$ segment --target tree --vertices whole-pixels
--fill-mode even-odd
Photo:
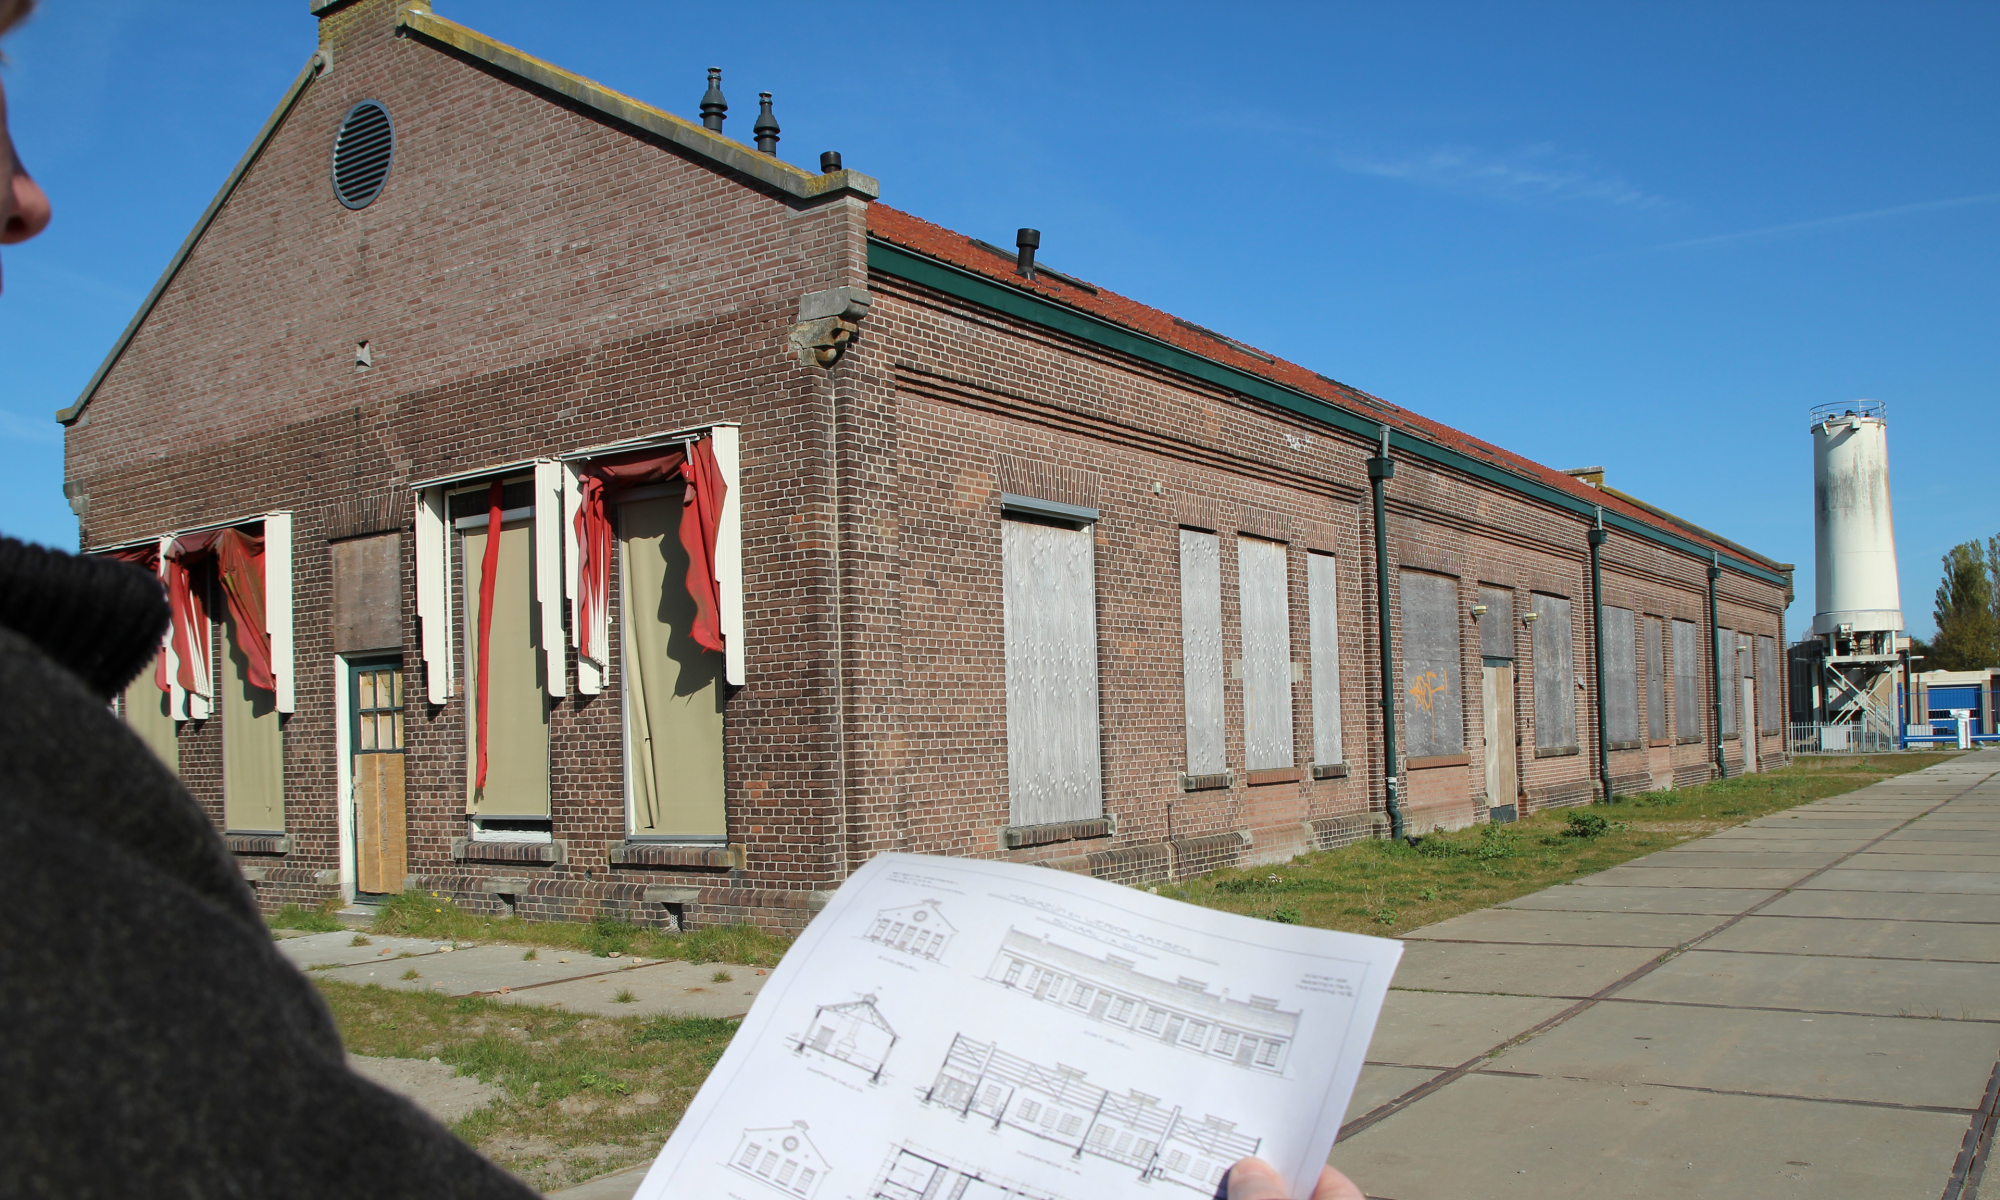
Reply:
[[[1938,626],[1927,668],[1934,670],[1973,670],[2000,664],[2000,613],[1996,613],[1994,589],[1983,550],[1994,549],[1975,540],[1956,546],[1942,558],[1943,576],[1935,595],[1934,617]]]

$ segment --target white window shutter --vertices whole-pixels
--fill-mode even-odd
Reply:
[[[566,695],[566,650],[562,636],[563,544],[561,516],[563,511],[563,464],[551,458],[534,463],[534,502],[535,596],[540,614],[540,631],[545,663],[545,684],[548,695],[557,699]]]
[[[580,695],[596,695],[602,692],[606,674],[604,640],[606,630],[594,628],[591,632],[596,658],[585,657],[581,652],[585,625],[577,607],[581,558],[576,533],[576,519],[581,507],[581,489],[577,463],[563,463],[561,479],[562,499],[562,524],[564,593],[569,607],[571,623],[571,644],[579,649],[577,670]]]
[[[711,431],[712,447],[726,490],[719,521],[715,566],[720,602],[720,623],[725,645],[725,681],[732,685],[742,686],[746,679],[745,612],[742,555],[740,444],[740,428],[736,426],[717,426]]]
[[[162,636],[161,648],[165,661],[165,672],[169,687],[169,715],[176,721],[191,720],[188,710],[188,695],[179,682],[179,659],[173,648],[173,631],[171,622]],[[161,536],[158,540],[159,577],[164,588],[167,584],[167,556],[175,537],[170,534]]]
[[[265,615],[277,711],[281,713],[295,712],[295,655],[293,571],[293,513],[278,510],[264,515],[264,555]]]
[[[454,672],[452,658],[451,602],[446,492],[441,486],[419,491],[416,508],[417,609],[421,627],[421,647],[430,704],[444,706],[453,694]]]

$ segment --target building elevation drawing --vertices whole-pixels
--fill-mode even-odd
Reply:
[[[1111,954],[1099,959],[1031,934],[1009,930],[988,977],[1082,1018],[1118,1025],[1181,1050],[1223,1060],[1250,1070],[1282,1075],[1297,1028],[1298,1013],[1278,1011],[1276,1000],[1255,996],[1242,1001],[1209,992],[1207,982],[1184,977],[1170,983],[1138,972],[1133,961]]]
[[[880,1082],[885,1061],[898,1040],[894,1030],[878,1011],[877,997],[871,994],[856,1001],[819,1006],[806,1030],[795,1042],[796,1053],[802,1056],[811,1053],[846,1064],[868,1074],[870,1082]]]
[[[869,1200],[1063,1200],[1052,1193],[1027,1188],[982,1170],[958,1166],[940,1157],[899,1145],[895,1150]]]
[[[1134,1167],[1142,1179],[1160,1179],[1213,1195],[1231,1164],[1256,1152],[1262,1140],[1237,1131],[1235,1123],[1209,1114],[1197,1121],[1178,1107],[1134,1089],[1121,1096],[1086,1081],[1084,1072],[1058,1064],[1050,1068],[1000,1049],[997,1045],[957,1035],[925,1101],[968,1116],[978,1116],[1067,1147],[1075,1158],[1087,1154]]]
[[[827,1173],[827,1164],[808,1138],[806,1122],[798,1121],[786,1126],[744,1131],[728,1163],[733,1169],[779,1192],[804,1200],[813,1200],[818,1186]]]
[[[955,928],[944,917],[936,900],[927,900],[918,904],[882,910],[866,937],[870,940],[916,957],[937,960],[956,932]]]

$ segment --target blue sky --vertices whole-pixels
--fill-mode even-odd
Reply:
[[[710,65],[724,67],[733,134],[746,138],[760,89],[775,92],[785,158],[811,165],[826,148],[882,180],[884,202],[1008,246],[1019,225],[1043,229],[1043,261],[1259,346],[1559,468],[1601,463],[1615,485],[1800,568],[1787,630],[1807,627],[1813,608],[1809,407],[1863,396],[1887,401],[1905,611],[1913,632],[1928,633],[1939,555],[1955,542],[2000,532],[1994,456],[2000,448],[2000,121],[2000,5],[1982,3],[1090,5],[664,4],[438,0],[438,12],[692,118]],[[305,0],[44,0],[44,11],[7,42],[6,84],[20,153],[54,198],[56,222],[40,241],[0,253],[0,530],[73,546],[54,410],[72,401],[316,42]]]

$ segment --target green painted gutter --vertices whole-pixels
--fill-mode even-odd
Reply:
[[[931,258],[871,238],[869,245],[869,268],[1092,343],[1278,407],[1373,442],[1379,437],[1381,419],[1363,416],[1271,380],[1235,369],[1149,336]],[[1535,501],[1586,519],[1594,519],[1595,505],[1558,489],[1400,430],[1391,430],[1391,450],[1488,482]],[[1605,515],[1605,525],[1703,560],[1711,559],[1712,550],[1667,531],[1614,513]],[[1741,575],[1778,586],[1787,584],[1787,576],[1729,555],[1720,562]]]

